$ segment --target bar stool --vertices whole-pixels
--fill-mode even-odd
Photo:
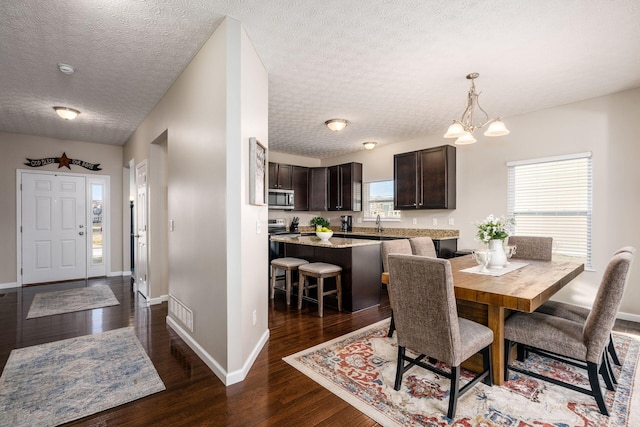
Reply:
[[[278,258],[271,261],[271,273],[270,296],[273,300],[275,291],[275,285],[277,280],[276,275],[277,269],[284,270],[285,272],[285,282],[286,304],[290,306],[290,302],[292,279],[292,271],[297,270],[299,266],[307,264],[309,262],[303,259],[289,257],[282,258]]]
[[[300,275],[298,294],[298,309],[302,309],[302,293],[304,288],[306,298],[313,301],[317,301],[308,297],[308,290],[317,286],[317,299],[319,316],[323,318],[323,297],[332,294],[337,294],[338,310],[342,311],[341,267],[336,265],[319,262],[314,263],[310,263],[299,266],[298,270]],[[324,290],[324,278],[335,277],[336,283],[336,289],[327,291]],[[308,284],[307,276],[317,278],[317,285],[312,285]]]

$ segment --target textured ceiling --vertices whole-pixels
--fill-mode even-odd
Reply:
[[[640,2],[636,0],[436,0],[242,0],[127,0],[29,1],[5,1],[0,8],[0,131],[22,133],[122,145],[161,97],[226,15],[241,21],[269,73],[269,143],[271,150],[322,158],[362,150],[362,142],[373,139],[382,145],[428,134],[443,134],[452,119],[461,116],[469,83],[464,76],[473,71],[481,74],[476,83],[483,108],[492,116],[508,117],[640,86]],[[75,122],[60,121],[53,113],[52,105],[67,105],[83,111]],[[324,120],[339,117],[352,123],[341,133],[330,132],[324,125]],[[60,73],[55,65],[60,62],[72,64],[78,69],[72,77]]]

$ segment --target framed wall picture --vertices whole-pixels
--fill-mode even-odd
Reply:
[[[255,137],[250,137],[250,203],[256,205],[267,205],[267,170],[268,166],[267,159],[267,148],[260,143]]]

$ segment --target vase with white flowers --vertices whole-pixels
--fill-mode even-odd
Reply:
[[[503,248],[504,241],[509,235],[509,227],[514,224],[512,219],[507,219],[503,216],[497,217],[491,214],[483,221],[476,222],[475,224],[478,230],[476,236],[477,239],[489,245],[489,249],[492,250],[491,259],[488,266],[490,268],[503,268],[507,262],[507,258]]]

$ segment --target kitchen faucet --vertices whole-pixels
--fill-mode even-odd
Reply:
[[[380,233],[384,231],[383,227],[381,225],[381,219],[379,213],[376,218],[377,231]]]

